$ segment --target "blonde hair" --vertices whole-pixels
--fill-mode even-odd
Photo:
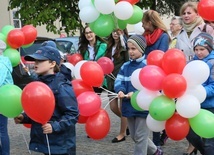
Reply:
[[[165,32],[168,33],[167,30],[167,28],[160,17],[158,12],[157,12],[153,10],[149,10],[145,12],[143,16],[143,19],[142,20],[147,22],[151,21],[152,25],[156,28],[160,28],[161,29]]]
[[[182,16],[187,7],[189,7],[193,9],[195,13],[198,13],[197,8],[198,3],[196,2],[190,2],[192,1],[184,3],[180,9],[180,16]]]

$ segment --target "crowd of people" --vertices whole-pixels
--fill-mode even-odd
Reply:
[[[118,99],[112,99],[109,94],[110,106],[111,111],[120,118],[119,133],[111,142],[114,143],[125,142],[126,136],[130,135],[134,143],[134,155],[163,155],[164,153],[160,147],[166,143],[168,137],[165,131],[159,132],[153,132],[151,140],[149,136],[150,131],[146,123],[146,118],[149,111],[139,111],[132,107],[130,98],[136,90],[131,83],[130,77],[136,69],[145,67],[148,54],[154,50],[160,50],[164,52],[171,48],[176,48],[181,50],[184,54],[187,62],[197,60],[201,60],[208,64],[210,70],[210,74],[208,80],[203,85],[207,93],[206,99],[201,104],[201,108],[205,109],[214,113],[214,79],[213,75],[214,55],[213,47],[214,27],[213,21],[207,21],[200,17],[197,10],[197,2],[185,2],[180,9],[180,16],[173,16],[170,23],[170,35],[166,26],[157,11],[151,10],[145,11],[142,20],[142,26],[145,30],[144,34],[128,36],[127,29],[122,30],[117,27],[105,41],[98,36],[91,30],[89,25],[85,26],[79,38],[79,46],[78,50],[84,60],[91,61],[96,61],[100,58],[105,56],[112,60],[114,66],[113,77],[106,76],[102,87],[110,91],[118,94]],[[34,73],[32,74],[35,80],[47,84],[54,94],[56,102],[54,112],[51,118],[47,123],[43,124],[38,123],[28,117],[26,113],[22,113],[14,119],[15,123],[31,123],[31,137],[29,149],[38,152],[45,154],[60,155],[76,155],[76,135],[75,126],[78,120],[79,113],[78,108],[78,104],[70,81],[72,80],[71,71],[62,64],[64,60],[59,51],[53,43],[44,43],[34,54],[25,56],[25,60],[30,61],[35,61]],[[193,155],[199,152],[203,155],[211,155],[214,151],[214,138],[203,138],[197,135],[191,128],[186,138],[189,143],[187,150],[184,149],[183,155]],[[0,155],[10,155],[9,138],[7,131],[7,118],[0,114],[0,136],[1,140],[0,151]],[[0,56],[1,75],[0,82],[0,86],[7,84],[12,84],[11,73],[12,68],[10,63],[6,63],[1,60],[5,58],[1,55],[6,46],[0,42]],[[99,94],[104,90],[102,88],[94,87],[94,91]],[[49,140],[50,150],[47,149],[46,136],[49,135]]]

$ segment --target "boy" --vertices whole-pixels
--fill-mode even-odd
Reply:
[[[78,110],[77,101],[73,90],[71,84],[71,82],[66,79],[63,74],[59,72],[60,59],[61,59],[59,52],[56,48],[49,46],[41,46],[35,53],[31,55],[25,56],[25,60],[30,61],[35,61],[35,65],[34,67],[35,71],[38,75],[38,80],[45,83],[50,87],[54,94],[55,98],[55,107],[53,115],[49,121],[43,125],[32,120],[24,113],[15,118],[16,123],[32,123],[31,132],[30,149],[37,152],[41,152],[45,154],[49,154],[48,147],[46,140],[46,135],[47,133],[49,138],[50,152],[53,155],[76,155],[76,138],[75,125],[77,122],[79,114]]]
[[[137,90],[132,86],[130,78],[132,74],[136,69],[145,67],[146,65],[144,61],[145,61],[145,57],[144,53],[146,46],[146,41],[144,37],[139,35],[132,35],[128,40],[127,42],[130,61],[127,62],[123,64],[119,72],[115,81],[114,87],[116,92],[118,93],[118,97],[122,99],[122,116],[127,117],[128,123],[128,129],[129,127],[131,137],[135,143],[134,154],[135,155],[148,155],[146,154],[152,155],[150,154],[159,155],[163,155],[163,152],[155,146],[153,142],[149,139],[149,132],[150,132],[146,124],[146,118],[148,114],[148,111],[138,111],[133,108],[130,102],[130,99],[133,93],[133,92]],[[148,154],[147,152],[148,149]]]

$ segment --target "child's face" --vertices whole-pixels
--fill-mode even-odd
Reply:
[[[130,59],[135,60],[141,57],[142,57],[142,53],[138,50],[134,44],[130,42],[127,43],[128,47],[128,50]]]
[[[44,61],[39,60],[35,60],[35,66],[34,64],[35,73],[39,75],[43,75],[54,74],[54,67],[56,64],[56,62],[55,61],[51,62],[48,60],[42,60]]]
[[[206,47],[200,46],[199,45],[195,47],[194,51],[196,55],[199,59],[202,59],[208,56],[209,55],[209,51],[205,48]]]

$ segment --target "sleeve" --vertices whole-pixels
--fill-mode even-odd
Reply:
[[[53,131],[57,132],[64,131],[68,128],[68,127],[73,126],[77,123],[79,114],[77,102],[74,92],[71,86],[67,84],[62,84],[59,89],[59,93],[57,99],[57,104],[56,109],[57,107],[61,114],[61,115],[60,119],[52,122],[50,122],[53,128]]]
[[[119,91],[125,92],[123,93],[126,93],[125,82],[124,67],[126,65],[123,65],[117,75],[116,80],[115,78],[114,89],[117,94]]]
[[[210,75],[208,79],[208,82],[204,83],[203,85],[205,89],[207,94],[207,98],[212,97],[214,96],[214,66],[213,64],[210,71]]]
[[[164,33],[162,34],[164,35],[162,35],[158,49],[159,50],[161,50],[165,52],[168,50],[169,46],[169,38],[168,34]]]

